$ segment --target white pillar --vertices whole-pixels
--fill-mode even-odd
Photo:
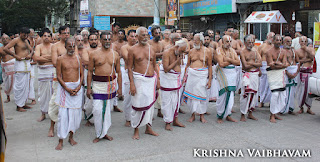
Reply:
[[[280,25],[280,34],[282,37],[282,22]]]
[[[248,23],[248,34],[250,34],[250,23]]]
[[[159,0],[155,0],[154,3],[154,25],[160,25],[160,5]]]
[[[259,34],[260,32],[259,39],[262,40],[261,37],[262,33],[261,35],[262,30],[261,27],[262,29],[261,25],[262,26],[260,22],[259,26],[260,24],[260,30]]]

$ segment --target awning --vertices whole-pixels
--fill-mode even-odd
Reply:
[[[263,0],[237,0],[236,3],[241,4],[246,3],[250,3],[263,2]]]
[[[283,16],[278,9],[274,11],[256,11],[252,12],[244,22],[247,23],[282,23],[287,23],[287,22]]]

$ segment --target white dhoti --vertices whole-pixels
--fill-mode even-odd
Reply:
[[[92,112],[94,117],[94,122],[96,134],[96,138],[100,139],[106,136],[111,125],[111,109],[113,106],[114,100],[116,100],[116,84],[117,86],[116,76],[93,76],[92,88],[93,96],[92,94],[93,100],[93,108]]]
[[[126,121],[131,121],[131,115],[132,107],[131,100],[131,96],[129,92],[130,92],[130,83],[128,75],[128,70],[125,70],[125,71],[122,76],[123,80],[122,81],[124,85],[123,89],[124,91],[123,95],[124,97],[123,105],[124,109],[125,117]]]
[[[308,108],[311,108],[312,104],[312,100],[308,95],[309,91],[308,86],[309,78],[312,73],[312,67],[301,67],[300,70],[300,74],[298,74],[299,76],[297,87],[296,100],[298,101],[298,105],[301,109],[305,104]]]
[[[52,66],[54,65],[39,65],[38,68],[38,77],[39,85],[38,96],[39,96],[38,100],[40,104],[40,109],[43,114],[47,114],[48,113],[49,105],[50,100],[52,96],[53,90],[52,85],[53,87],[53,80],[54,76],[53,71],[54,70],[56,69]]]
[[[161,110],[163,114],[163,118],[166,123],[172,123],[173,121],[178,115],[180,104],[180,98],[181,78],[181,74],[180,72],[176,72],[172,70],[166,73],[163,71],[163,67],[161,65],[160,70],[160,86],[162,99],[161,106]]]
[[[30,68],[31,70],[30,60],[26,60],[18,61],[16,59],[14,67],[15,71],[14,78],[14,96],[15,102],[18,107],[22,107],[26,105],[25,104],[29,96],[30,77]]]
[[[82,86],[81,88],[75,96],[71,96],[59,83],[57,90],[57,96],[55,101],[57,105],[59,105],[58,125],[57,126],[57,135],[60,139],[64,139],[68,136],[69,132],[71,132],[75,133],[76,131],[80,126],[81,121],[82,117],[82,109],[81,111],[83,96],[83,90]],[[80,83],[80,79],[76,82],[65,82],[66,86],[71,89],[75,89]]]
[[[11,93],[12,95],[12,91],[14,80],[14,75],[15,71],[14,67],[15,63],[15,59],[12,59],[6,62],[2,62],[1,64],[2,68],[2,75],[4,87],[4,91],[8,97]]]
[[[214,100],[216,100],[218,96],[219,92],[219,84],[217,80],[216,69],[217,65],[213,65],[215,66],[212,66],[212,75],[213,75],[211,83],[211,87],[212,88],[208,89],[208,93],[209,101]]]
[[[217,99],[217,107],[216,105],[217,111],[217,117],[220,119],[226,118],[226,117],[231,115],[231,111],[234,103],[234,93],[236,90],[237,80],[238,74],[236,69],[234,65],[230,65],[223,68],[219,67],[219,65],[218,64],[217,71],[217,76],[220,88],[219,93],[219,95]]]
[[[28,99],[33,100],[35,100],[35,91],[34,86],[35,72],[36,65],[31,65],[30,76],[30,84],[29,89],[30,87]]]
[[[285,100],[286,105],[282,111],[281,109],[281,113],[284,113],[293,112],[295,105],[294,101],[295,97],[297,83],[298,77],[292,78],[294,79],[289,79],[287,75],[286,77],[286,102]],[[298,69],[298,65],[292,65],[288,67],[286,69],[288,73],[292,74],[296,73]]]
[[[158,97],[154,105],[155,108],[159,110],[160,108],[161,110],[161,102],[162,104],[161,99],[161,92],[162,91],[158,90],[157,89]],[[161,60],[159,61],[157,61],[157,71],[160,72],[160,67],[162,64]]]
[[[202,114],[206,113],[207,109],[208,102],[207,97],[207,87],[206,87],[208,80],[208,68],[196,69],[192,68],[188,68],[187,73],[187,79],[184,92],[183,94],[187,99],[187,104],[191,112],[191,113],[195,113]]]
[[[237,90],[241,89],[242,87],[242,78],[243,80],[242,73],[243,75],[242,70],[242,65],[241,61],[240,60],[240,65],[241,66],[235,66],[235,67],[237,71]],[[238,55],[239,61],[240,59],[241,60],[240,57],[240,55]]]
[[[135,72],[133,72],[133,77],[136,90],[136,94],[135,95],[131,97],[132,109],[133,109],[131,113],[131,126],[134,128],[139,128],[147,124],[152,127],[152,123],[154,108],[154,103],[156,102],[157,98],[156,90],[157,80],[157,75],[151,76],[145,76],[139,73]]]
[[[270,111],[272,114],[276,114],[278,113],[285,107],[286,103],[285,104],[286,95],[285,86],[286,88],[285,77],[285,69],[280,69],[276,70],[273,70],[267,71],[268,80],[269,86],[271,90],[272,93],[270,103]]]
[[[92,111],[93,107],[93,99],[89,99],[86,94],[87,92],[87,78],[88,70],[86,69],[84,69],[84,86],[85,90],[84,95],[84,102],[83,107],[84,111],[85,119],[88,120],[92,123],[94,122]]]
[[[248,111],[252,112],[254,109],[258,100],[258,94],[257,94],[259,87],[259,70],[254,70],[256,71],[244,72],[242,80],[242,85],[240,99],[240,110],[242,114],[247,114]]]
[[[53,93],[49,102],[48,114],[51,120],[55,122],[58,122],[59,107],[60,106],[56,104],[57,88],[59,84],[56,77],[56,70],[54,67],[53,72],[53,77],[54,75],[52,89],[53,89]]]
[[[270,102],[271,96],[271,91],[269,87],[267,76],[267,72],[266,70],[267,66],[267,62],[266,61],[262,61],[262,67],[260,67],[260,70],[262,74],[260,78],[260,82],[259,91],[260,101],[258,102],[262,103],[266,103]]]

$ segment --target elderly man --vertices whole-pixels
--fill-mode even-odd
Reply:
[[[88,39],[89,41],[89,31],[87,30],[82,30],[80,35],[84,38],[83,39],[84,43],[83,44],[84,48],[89,48],[90,45]]]
[[[113,105],[117,93],[120,97],[122,94],[122,79],[120,67],[120,57],[117,52],[113,50],[111,46],[112,36],[112,31],[103,31],[100,36],[100,40],[102,47],[91,53],[89,53],[89,58],[88,73],[87,82],[88,86],[87,91],[87,97],[89,98],[93,97],[93,108],[92,112],[94,117],[94,122],[96,134],[96,138],[92,142],[96,143],[100,141],[100,139],[104,138],[111,141],[113,138],[107,135],[109,129],[111,125],[111,109]],[[118,93],[116,90],[116,86],[118,82]]]
[[[283,47],[286,52],[287,57],[287,61],[289,65],[286,69],[286,95],[287,93],[286,101],[286,105],[281,111],[282,114],[286,113],[294,115],[296,114],[293,112],[295,105],[294,101],[296,91],[296,87],[298,82],[298,79],[297,74],[298,76],[300,70],[300,66],[299,61],[300,63],[299,57],[291,46],[292,40],[292,38],[287,36],[283,39],[284,43],[283,42]]]
[[[258,51],[261,56],[262,62],[262,67],[260,67],[261,74],[260,79],[259,94],[260,98],[259,100],[260,104],[259,107],[263,107],[264,105],[264,103],[266,103],[270,102],[271,96],[271,91],[268,83],[267,74],[267,70],[266,72],[267,66],[266,54],[273,46],[273,40],[275,33],[271,32],[270,31],[267,35],[267,39],[260,47],[259,45]]]
[[[187,46],[187,42],[183,40],[179,40],[181,41],[176,41],[175,46],[167,50],[163,56],[163,66],[160,66],[160,85],[162,100],[161,104],[162,112],[164,116],[163,118],[166,123],[165,129],[171,131],[171,123],[173,123],[173,126],[186,127],[178,121],[178,115],[180,104],[180,88],[182,87],[181,72],[181,67],[180,67],[183,56],[183,54],[186,50]]]
[[[30,45],[27,41],[28,33],[29,35],[30,31],[28,28],[23,27],[20,31],[20,36],[16,38],[9,43],[4,47],[4,51],[12,56],[16,59],[14,67],[15,71],[14,78],[14,95],[15,102],[17,106],[17,111],[22,112],[26,112],[25,108],[31,108],[27,106],[26,107],[26,102],[29,96],[28,97],[29,93],[30,73],[31,69],[30,61],[33,51],[32,47]],[[13,46],[15,50],[15,53],[10,50]]]
[[[37,64],[33,59],[33,57],[30,62],[31,66],[30,75],[30,80],[29,91],[29,95],[28,99],[32,101],[31,104],[31,105],[35,105],[36,104],[35,95],[34,83],[35,75],[36,64]],[[29,32],[27,40],[30,45],[31,46],[33,50],[35,50],[36,44],[37,46],[35,36],[36,33],[35,33],[34,29],[30,29],[30,34]]]
[[[14,67],[15,61],[14,57],[7,53],[3,50],[4,48],[11,40],[9,36],[5,34],[2,35],[1,39],[4,46],[0,47],[1,64],[2,70],[2,75],[4,87],[4,91],[7,96],[7,100],[3,102],[6,103],[10,102],[10,94],[11,96],[14,80],[14,72],[15,74]],[[14,52],[14,48],[9,49],[13,52]]]
[[[124,67],[121,67],[122,73],[123,92],[124,98],[123,104],[124,106],[125,118],[126,122],[125,125],[126,127],[130,127],[131,125],[131,112],[132,108],[130,91],[130,83],[128,75],[128,52],[130,48],[134,46],[137,42],[137,38],[136,31],[134,30],[129,30],[128,33],[127,37],[128,43],[125,45],[121,47],[120,54],[124,62]],[[121,65],[121,61],[120,59],[120,63]]]
[[[165,29],[164,32],[164,38],[161,42],[163,45],[165,47],[169,45],[170,45],[170,38],[171,30],[169,29]]]
[[[160,86],[159,79],[159,74],[157,70],[156,59],[156,53],[153,49],[148,43],[149,38],[147,29],[144,27],[138,27],[137,32],[139,43],[130,48],[128,54],[128,72],[130,83],[130,92],[132,96],[132,107],[133,109],[131,113],[131,125],[134,129],[133,139],[139,139],[139,128],[146,125],[146,129],[145,133],[151,135],[158,136],[158,134],[153,131],[151,127],[152,123],[154,108],[154,104],[156,101],[158,96],[156,93]]]
[[[286,90],[285,75],[285,69],[287,66],[287,59],[286,55],[287,51],[286,51],[281,48],[280,47],[282,43],[282,37],[279,35],[275,35],[274,38],[273,42],[274,46],[266,53],[266,58],[269,68],[266,69],[267,71],[268,82],[272,93],[271,95],[270,106],[270,111],[271,113],[270,118],[270,122],[275,123],[276,123],[276,119],[280,120],[282,119],[275,114],[277,114],[284,108],[285,104],[286,93],[285,88]]]
[[[234,93],[236,90],[237,80],[238,76],[237,71],[235,67],[240,65],[240,61],[235,50],[231,47],[232,38],[228,35],[224,35],[222,39],[222,47],[219,47],[216,52],[217,54],[216,58],[218,63],[217,70],[217,78],[220,86],[219,91],[219,95],[217,99],[217,115],[218,119],[217,122],[222,124],[225,117],[227,121],[236,122],[238,122],[232,118],[231,117],[231,113],[234,102]]]
[[[240,56],[242,64],[242,68],[244,72],[241,85],[240,105],[241,117],[240,121],[246,121],[245,115],[246,115],[249,110],[248,119],[257,120],[252,114],[252,112],[254,109],[258,100],[258,94],[257,94],[259,87],[259,67],[263,66],[262,65],[261,62],[261,58],[257,51],[253,50],[254,43],[255,41],[251,35],[247,35],[244,39],[245,43],[245,49],[244,49],[240,52]]]
[[[65,47],[65,43],[67,39],[68,39],[70,35],[70,31],[69,27],[65,26],[62,26],[58,29],[60,37],[60,41],[56,43],[51,46],[51,54],[52,58],[51,60],[54,67],[56,67],[57,61],[58,58],[63,55],[67,53],[67,51]],[[56,101],[57,91],[58,81],[57,79],[56,70],[53,70],[53,93],[51,98],[49,104],[48,114],[51,120],[51,123],[48,134],[48,137],[54,137],[54,128],[55,122],[59,121],[58,120],[58,118],[59,106],[56,104],[55,99]]]
[[[204,116],[207,110],[207,102],[208,104],[207,95],[207,89],[210,89],[211,85],[212,75],[212,54],[211,50],[203,46],[204,40],[204,36],[201,34],[196,34],[194,37],[194,48],[189,52],[188,61],[185,72],[186,71],[184,75],[187,76],[187,79],[184,92],[184,96],[188,99],[187,104],[192,114],[192,115],[188,121],[192,123],[195,119],[195,115],[196,113],[200,114],[200,120],[203,124],[207,122]]]
[[[53,92],[52,90],[53,78],[53,71],[55,70],[52,63],[51,46],[52,48],[51,39],[51,33],[49,29],[45,28],[42,32],[43,32],[42,38],[44,42],[40,44],[36,47],[34,56],[33,57],[36,62],[37,60],[38,66],[38,70],[39,76],[38,74],[39,86],[39,100],[40,104],[41,116],[38,120],[39,122],[44,120],[45,118],[45,114],[48,114],[49,103]]]
[[[67,53],[63,55],[57,59],[56,69],[57,73],[57,78],[60,84],[58,85],[57,92],[56,102],[59,106],[59,113],[58,122],[57,135],[59,138],[59,142],[55,149],[58,150],[62,150],[63,145],[63,141],[69,134],[69,143],[73,146],[78,143],[73,139],[73,135],[80,126],[81,118],[82,114],[81,105],[82,107],[83,91],[82,85],[83,79],[83,68],[81,64],[81,61],[79,57],[75,52],[76,47],[74,38],[68,38],[66,41],[65,46]]]
[[[299,112],[298,113],[300,114],[304,112],[304,110],[303,106],[306,105],[307,107],[307,113],[314,115],[315,113],[311,111],[312,104],[312,100],[308,95],[309,91],[308,86],[309,78],[312,73],[312,69],[313,61],[315,54],[313,47],[307,47],[307,37],[303,36],[301,36],[299,40],[299,41],[301,48],[296,51],[296,52],[299,57],[301,65],[300,72],[300,78],[298,82],[296,97],[296,99],[300,108]]]

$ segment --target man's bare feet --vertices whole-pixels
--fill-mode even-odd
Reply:
[[[45,114],[40,115],[42,116],[36,121],[40,122],[43,121],[46,117],[45,118]]]
[[[58,150],[62,150],[63,144],[63,139],[59,139],[59,142],[55,149]]]
[[[180,113],[185,114],[187,112],[183,111],[180,107],[179,112]]]
[[[159,136],[159,134],[158,134],[152,130],[152,128],[148,125],[147,124],[145,134],[147,134],[155,136]]]
[[[35,99],[34,101],[33,99],[30,105],[35,105],[36,103]]]
[[[106,134],[103,138],[108,140],[111,141],[113,140],[113,137],[109,136]]]
[[[184,125],[178,121],[178,118],[176,117],[173,122],[173,126],[184,127],[186,126]]]
[[[54,137],[54,129],[55,121],[54,123],[51,119],[51,123],[48,134],[48,137]]]
[[[259,105],[259,109],[260,108],[264,107],[264,103],[260,103]]]
[[[274,115],[275,117],[275,119],[280,120],[282,120],[282,118],[278,117],[280,116]]]
[[[132,138],[133,139],[139,140],[139,129],[137,128],[134,129],[134,134]]]
[[[86,126],[90,127],[94,125],[93,123],[92,123],[88,120],[85,125]]]
[[[218,118],[217,122],[218,124],[222,124],[223,123],[223,119]]]
[[[131,122],[130,121],[126,121],[125,125],[126,127],[130,127],[131,126]]]
[[[241,121],[246,122],[246,119],[244,114],[241,114],[240,122]]]
[[[238,121],[232,118],[230,117],[232,116],[227,116],[226,119],[228,121],[234,122],[238,122]]]
[[[119,108],[116,106],[114,106],[114,111],[117,112],[122,112],[120,113],[124,112]]]
[[[308,108],[307,111],[308,114],[315,115],[315,113],[310,110],[312,109]]]
[[[161,113],[161,109],[158,109],[157,117],[163,118],[163,114]]]
[[[211,115],[212,114],[208,112],[204,113],[207,115]]]
[[[276,115],[272,114],[270,116],[270,122],[272,123],[276,123],[275,116]]]
[[[10,96],[7,96],[7,100],[3,102],[6,103],[10,102]]]
[[[170,123],[166,123],[165,130],[172,131],[172,128]]]
[[[93,143],[96,143],[100,141],[100,139],[99,138],[95,138],[93,141]]]
[[[293,115],[297,115],[295,112],[291,111],[289,111],[288,114]]]
[[[71,146],[73,146],[77,144],[76,140],[75,142],[73,138],[69,138],[68,142],[69,142]]]
[[[252,113],[253,112],[249,112],[248,116],[247,117],[248,119],[257,120],[259,120],[253,116]]]
[[[200,114],[200,121],[203,123],[207,123],[207,121],[204,117],[204,114]]]
[[[195,113],[192,114],[192,115],[187,121],[191,123],[195,120]]]
[[[16,111],[23,112],[28,111],[20,107],[17,107]]]
[[[232,108],[231,113],[235,113],[235,112]]]
[[[305,110],[301,107],[299,111],[296,113],[301,114],[304,112],[304,111]]]

